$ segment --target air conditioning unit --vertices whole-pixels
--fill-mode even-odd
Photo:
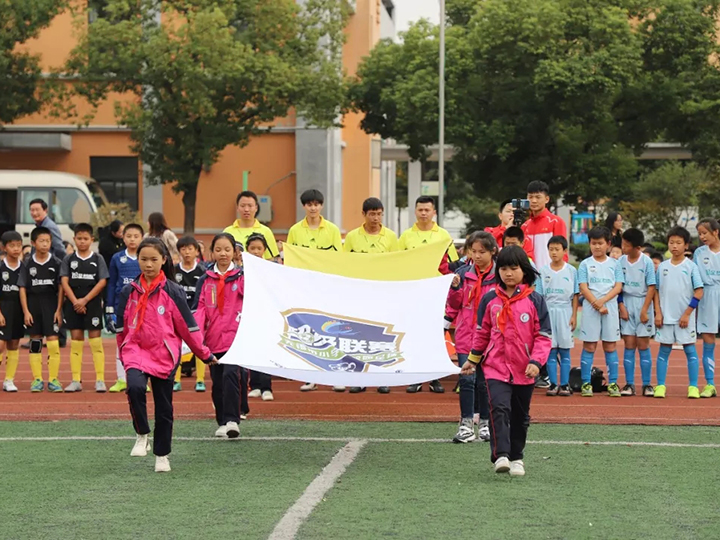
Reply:
[[[258,195],[259,211],[257,218],[260,222],[266,224],[272,221],[272,197],[268,195]]]

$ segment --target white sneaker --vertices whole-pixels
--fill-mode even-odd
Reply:
[[[147,434],[143,435],[138,435],[134,446],[132,450],[130,455],[133,457],[144,457],[150,449],[150,445]]]
[[[240,420],[244,421],[247,420],[248,416],[248,414],[240,414]]]
[[[82,386],[80,382],[78,381],[73,381],[63,390],[66,392],[78,392],[82,391]]]
[[[333,386],[333,391],[343,393],[341,392],[345,392],[346,388],[345,386]]]
[[[302,392],[313,391],[317,389],[317,385],[314,383],[306,383],[300,387],[300,391]]]
[[[219,426],[215,432],[215,437],[222,438],[227,438],[227,426],[223,425]]]
[[[156,456],[155,467],[155,472],[170,472],[171,469],[168,456]]]
[[[3,391],[8,392],[18,392],[18,389],[15,385],[13,380],[5,380],[3,383]]]
[[[239,437],[240,432],[238,424],[235,422],[228,422],[226,425],[226,433],[228,438],[233,439]]]
[[[272,391],[267,390],[263,392],[262,393],[262,400],[265,401],[273,401],[274,399],[274,397]]]
[[[468,443],[474,441],[476,438],[474,430],[472,424],[472,420],[468,418],[469,419],[462,419],[458,429],[457,433],[453,439],[453,443]]]
[[[105,393],[107,390],[106,386],[104,382],[105,381],[96,381],[95,385],[95,389],[96,393]]]
[[[483,424],[478,426],[478,439],[482,440],[482,441],[486,442],[490,440],[490,432],[489,427],[487,424]]]
[[[509,472],[511,467],[509,459],[506,457],[501,457],[496,460],[494,465],[494,469],[496,473],[504,473]]]
[[[510,467],[509,474],[512,476],[524,476],[525,474],[524,464],[522,460],[515,460],[510,463]]]
[[[261,397],[262,393],[263,392],[259,389],[254,389],[249,392],[248,395],[249,398],[256,398]]]

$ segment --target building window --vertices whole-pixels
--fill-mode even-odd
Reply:
[[[110,203],[127,203],[133,210],[138,211],[139,162],[137,157],[90,157],[90,176],[96,180],[105,193]]]

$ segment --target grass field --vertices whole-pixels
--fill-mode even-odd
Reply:
[[[383,538],[406,539],[469,536],[480,538],[717,538],[720,534],[720,505],[715,488],[720,481],[720,431],[702,427],[668,427],[532,425],[526,459],[528,475],[521,479],[495,475],[490,467],[488,443],[448,444],[454,428],[450,423],[343,423],[288,421],[252,421],[244,423],[240,441],[212,440],[212,422],[177,422],[170,474],[154,474],[152,458],[129,458],[134,437],[129,422],[0,422],[0,459],[4,489],[0,502],[0,538],[110,538],[268,538],[275,528],[274,538]],[[310,484],[352,439],[364,444],[296,531],[289,535],[279,522]]]

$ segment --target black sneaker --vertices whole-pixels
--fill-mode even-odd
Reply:
[[[644,385],[642,389],[642,395],[645,397],[654,397],[654,387],[651,385]]]
[[[538,377],[535,383],[535,388],[544,389],[548,389],[552,386],[548,377]]]
[[[366,387],[352,387],[349,389],[349,393],[353,394],[358,393],[364,392],[366,391]]]
[[[390,387],[384,386],[382,386],[377,388],[377,392],[383,394],[389,394],[390,392]]]
[[[409,393],[414,393],[421,392],[422,390],[422,384],[415,384],[407,387],[406,392]]]
[[[439,380],[434,380],[430,382],[429,387],[430,391],[434,393],[444,393],[445,391],[444,387],[441,384]]]
[[[559,392],[559,386],[555,384],[551,384],[546,393],[547,396],[557,396]]]
[[[566,396],[571,396],[573,393],[572,389],[567,385],[563,385],[562,387],[561,385],[557,394],[559,396],[568,397]]]
[[[622,389],[620,393],[621,393],[622,396],[634,396],[636,393],[634,385],[630,384],[626,384]]]

